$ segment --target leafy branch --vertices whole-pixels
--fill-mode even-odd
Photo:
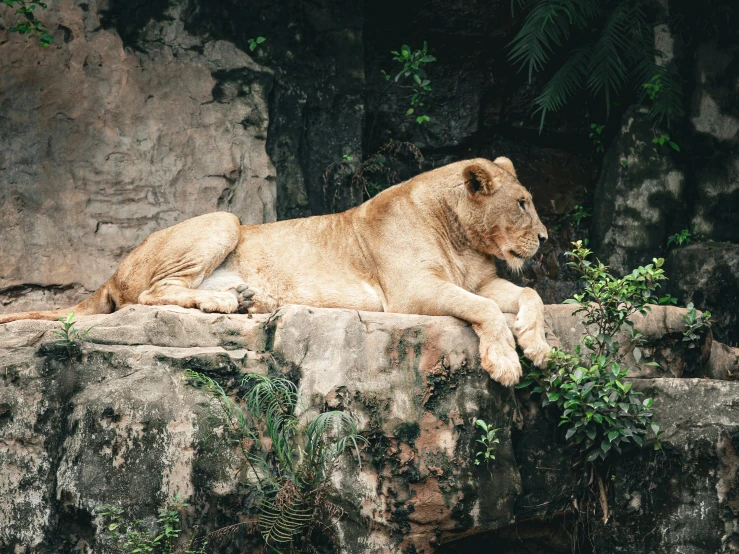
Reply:
[[[402,69],[393,77],[383,70],[386,80],[394,82],[403,88],[411,89],[410,106],[406,112],[406,116],[416,115],[416,123],[421,124],[431,119],[426,115],[418,114],[419,108],[424,107],[424,98],[432,89],[424,66],[429,63],[435,62],[436,58],[428,53],[428,43],[424,41],[423,48],[415,51],[408,46],[404,44],[399,51],[390,51],[394,55],[393,60],[403,65]],[[411,80],[411,85],[400,85],[399,82],[404,82],[409,79]]]
[[[21,20],[8,30],[11,32],[15,32],[23,35],[28,34],[37,38],[43,47],[48,47],[53,40],[53,36],[49,32],[35,16],[34,13],[38,7],[45,9],[47,8],[47,3],[36,0],[2,0],[5,5],[11,8],[15,8],[15,13],[21,16]]]

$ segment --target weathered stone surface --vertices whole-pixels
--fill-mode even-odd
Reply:
[[[50,3],[42,19],[56,37],[51,47],[44,49],[34,40],[7,31],[16,17],[8,7],[0,12],[4,19],[0,36],[0,89],[4,90],[0,110],[0,309],[13,312],[29,307],[29,301],[16,304],[18,293],[31,286],[37,294],[31,296],[35,306],[75,303],[105,281],[127,253],[153,231],[215,209],[234,211],[246,224],[275,220],[275,171],[265,149],[269,117],[266,99],[272,85],[272,74],[231,43],[194,36],[185,31],[180,15],[185,3],[172,2],[155,21],[145,14],[137,49],[126,48],[119,34],[105,28],[105,6],[94,0],[83,4],[68,0]],[[238,75],[238,82],[220,82],[219,74]]]
[[[391,552],[413,548],[424,552],[439,539],[462,532],[501,527],[511,521],[513,503],[520,490],[520,481],[508,433],[515,406],[511,392],[490,381],[479,369],[476,337],[470,326],[452,318],[446,318],[307,308],[291,305],[276,312],[269,324],[274,326],[273,354],[281,362],[299,369],[301,394],[312,399],[313,410],[326,405],[356,413],[362,428],[371,434],[372,450],[368,463],[358,472],[343,472],[336,483],[352,515],[340,525],[345,547],[350,552]],[[488,471],[471,465],[475,454],[473,420],[482,414],[494,427],[503,429],[494,470]],[[375,523],[367,535],[365,518]]]
[[[634,379],[634,387],[654,400],[655,419],[661,423],[663,448],[658,451],[630,451],[613,461],[605,485],[610,514],[609,521],[603,525],[601,506],[593,492],[595,488],[590,472],[573,469],[571,456],[565,447],[557,413],[543,408],[523,390],[519,396],[522,417],[519,430],[513,434],[513,444],[522,479],[522,493],[516,503],[516,523],[511,526],[445,545],[438,550],[438,554],[465,554],[471,552],[488,552],[492,543],[501,554],[537,553],[568,554],[575,548],[593,548],[598,552],[625,554],[727,554],[735,551],[739,541],[739,511],[736,506],[739,495],[739,464],[735,458],[739,443],[738,383],[705,379]]]
[[[610,491],[614,510],[614,520],[595,533],[596,547],[613,553],[644,554],[707,554],[735,552],[739,544],[739,462],[736,454],[739,447],[739,383],[696,379],[660,379],[635,382],[634,387],[655,399],[655,416],[662,425],[664,450],[649,456],[628,455],[616,465]]]
[[[713,323],[713,333],[718,340],[734,346],[739,345],[739,245],[727,243],[704,242],[706,243],[693,243],[687,246],[673,249],[666,258],[665,270],[671,278],[668,284],[671,294],[679,299],[681,304],[693,303],[697,309],[711,311]]]
[[[681,212],[685,183],[684,173],[676,166],[670,147],[652,144],[653,124],[644,108],[631,108],[624,114],[620,133],[606,153],[600,179],[597,186],[593,214],[592,235],[594,253],[618,275],[630,273],[633,268],[647,263],[656,257],[662,257],[672,219]]]
[[[739,238],[736,222],[739,215],[739,113],[736,104],[736,98],[739,93],[739,46],[735,44],[720,44],[715,38],[697,47],[693,74],[695,85],[689,115],[692,126],[697,134],[695,144],[698,149],[691,175],[695,180],[694,186],[695,194],[690,227],[693,232],[712,240],[738,242]]]
[[[184,495],[195,507],[185,514],[187,529],[199,520],[203,532],[236,522],[246,508],[245,491],[233,476],[237,461],[230,449],[214,449],[205,442],[205,395],[182,382],[181,369],[192,368],[209,374],[234,390],[244,372],[282,371],[299,379],[300,392],[309,400],[304,417],[326,408],[349,410],[370,440],[361,469],[347,460],[334,480],[346,515],[339,527],[345,553],[431,552],[439,545],[475,532],[495,532],[513,542],[513,522],[542,517],[557,504],[569,505],[580,478],[569,473],[569,457],[556,435],[556,419],[490,380],[479,368],[476,336],[468,325],[457,319],[286,306],[270,316],[219,315],[173,307],[132,306],[110,315],[79,318],[80,329],[95,325],[81,351],[68,360],[64,349],[54,345],[56,322],[22,321],[0,326],[0,517],[0,552],[27,554],[76,551],[102,553],[100,521],[92,515],[95,505],[120,502],[135,517],[150,517],[175,491]],[[706,380],[649,379],[639,385],[652,395],[665,430],[666,453],[682,456],[686,484],[708,466],[713,473],[700,485],[707,512],[699,531],[720,542],[732,519],[726,515],[735,493],[734,476],[724,431],[738,424],[731,398],[738,384]],[[479,416],[502,430],[494,464],[473,466],[477,433],[471,420]],[[695,508],[686,495],[677,508],[646,513],[661,530],[659,546],[679,544],[668,537],[667,525],[695,525]],[[572,306],[547,306],[547,321],[566,349],[579,339],[577,319],[571,316]],[[680,326],[681,310],[660,308],[640,325],[645,336],[667,340]],[[623,476],[630,495],[665,494],[670,485],[661,476],[656,493],[643,482]],[[629,518],[630,509],[615,495],[615,517]],[[699,444],[692,466],[681,450],[685,444]],[[641,537],[638,525],[629,537],[614,538],[615,544]],[[682,409],[686,401],[700,406],[700,412]],[[724,449],[714,458],[711,444]],[[628,463],[647,463],[638,455]]]

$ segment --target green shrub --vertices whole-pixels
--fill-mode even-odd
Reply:
[[[692,302],[687,305],[688,313],[683,316],[684,321],[686,325],[686,329],[683,333],[683,342],[688,343],[688,348],[695,348],[699,345],[701,334],[706,332],[711,326],[711,315],[710,311],[706,310],[701,313],[698,313]]]
[[[496,444],[500,442],[496,435],[500,429],[496,428],[493,428],[483,420],[479,419],[475,419],[475,425],[481,429],[483,435],[475,441],[481,444],[482,448],[476,453],[475,460],[475,465],[480,465],[482,461],[488,462],[495,459]]]
[[[652,406],[653,400],[634,390],[626,377],[628,369],[623,365],[623,355],[629,349],[622,349],[615,337],[626,327],[633,327],[632,316],[638,313],[644,316],[650,309],[648,303],[669,303],[670,297],[658,297],[657,292],[665,278],[662,259],[655,259],[652,264],[635,269],[632,273],[620,278],[615,278],[601,262],[592,263],[587,259],[591,252],[580,240],[574,244],[569,265],[580,273],[585,283],[584,292],[565,302],[579,306],[572,314],[579,315],[589,331],[572,354],[554,349],[547,370],[531,369],[518,387],[522,388],[534,385],[532,392],[541,394],[542,406],[555,405],[560,409],[560,425],[565,427],[565,438],[578,455],[575,463],[605,461],[612,452],[621,453],[626,446],[643,446],[649,439],[658,450],[660,427],[653,419]],[[629,332],[634,359],[639,363],[642,356],[638,345],[643,337],[632,328]]]
[[[143,520],[128,521],[122,508],[108,504],[96,508],[97,515],[101,516],[104,520],[107,534],[102,537],[114,551],[123,554],[173,554],[177,551],[176,546],[181,533],[180,524],[180,511],[189,505],[182,502],[180,495],[175,495],[159,514],[154,527],[147,526]],[[198,550],[193,550],[195,542],[195,533],[184,550],[178,550],[183,554],[206,554],[207,542],[203,542]]]
[[[673,244],[679,246],[686,245],[690,244],[691,240],[691,234],[688,229],[684,229],[668,237],[667,244],[668,249]]]

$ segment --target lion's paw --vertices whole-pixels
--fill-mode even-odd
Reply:
[[[236,296],[230,292],[212,292],[208,291],[207,297],[202,299],[198,302],[198,306],[202,311],[210,313],[232,313],[236,312],[239,306]]]
[[[489,342],[481,340],[481,362],[483,367],[489,374],[492,379],[505,386],[512,386],[518,383],[522,374],[521,366],[516,350],[504,341]]]
[[[255,305],[253,299],[255,292],[249,289],[245,283],[236,287],[235,292],[237,296],[238,304],[238,313],[248,313],[249,308]]]

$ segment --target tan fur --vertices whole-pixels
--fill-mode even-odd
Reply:
[[[197,217],[152,234],[123,261],[116,272],[93,296],[71,309],[0,316],[0,324],[19,319],[55,319],[73,311],[78,315],[108,313],[130,304],[174,304],[213,312],[234,313],[247,305],[252,313],[268,313],[282,305],[292,303],[316,306],[433,315],[450,315],[470,322],[480,338],[481,364],[494,379],[507,386],[517,383],[521,374],[513,336],[506,325],[503,312],[517,313],[514,333],[526,356],[541,367],[550,351],[544,336],[543,305],[537,293],[529,288],[521,288],[497,277],[493,257],[505,260],[514,270],[535,253],[547,233],[535,210],[529,193],[519,184],[511,160],[500,157],[494,161],[479,159],[454,163],[423,174],[388,189],[361,205],[343,213],[243,227],[232,213],[215,213]],[[244,283],[254,294],[253,298],[243,297]]]

